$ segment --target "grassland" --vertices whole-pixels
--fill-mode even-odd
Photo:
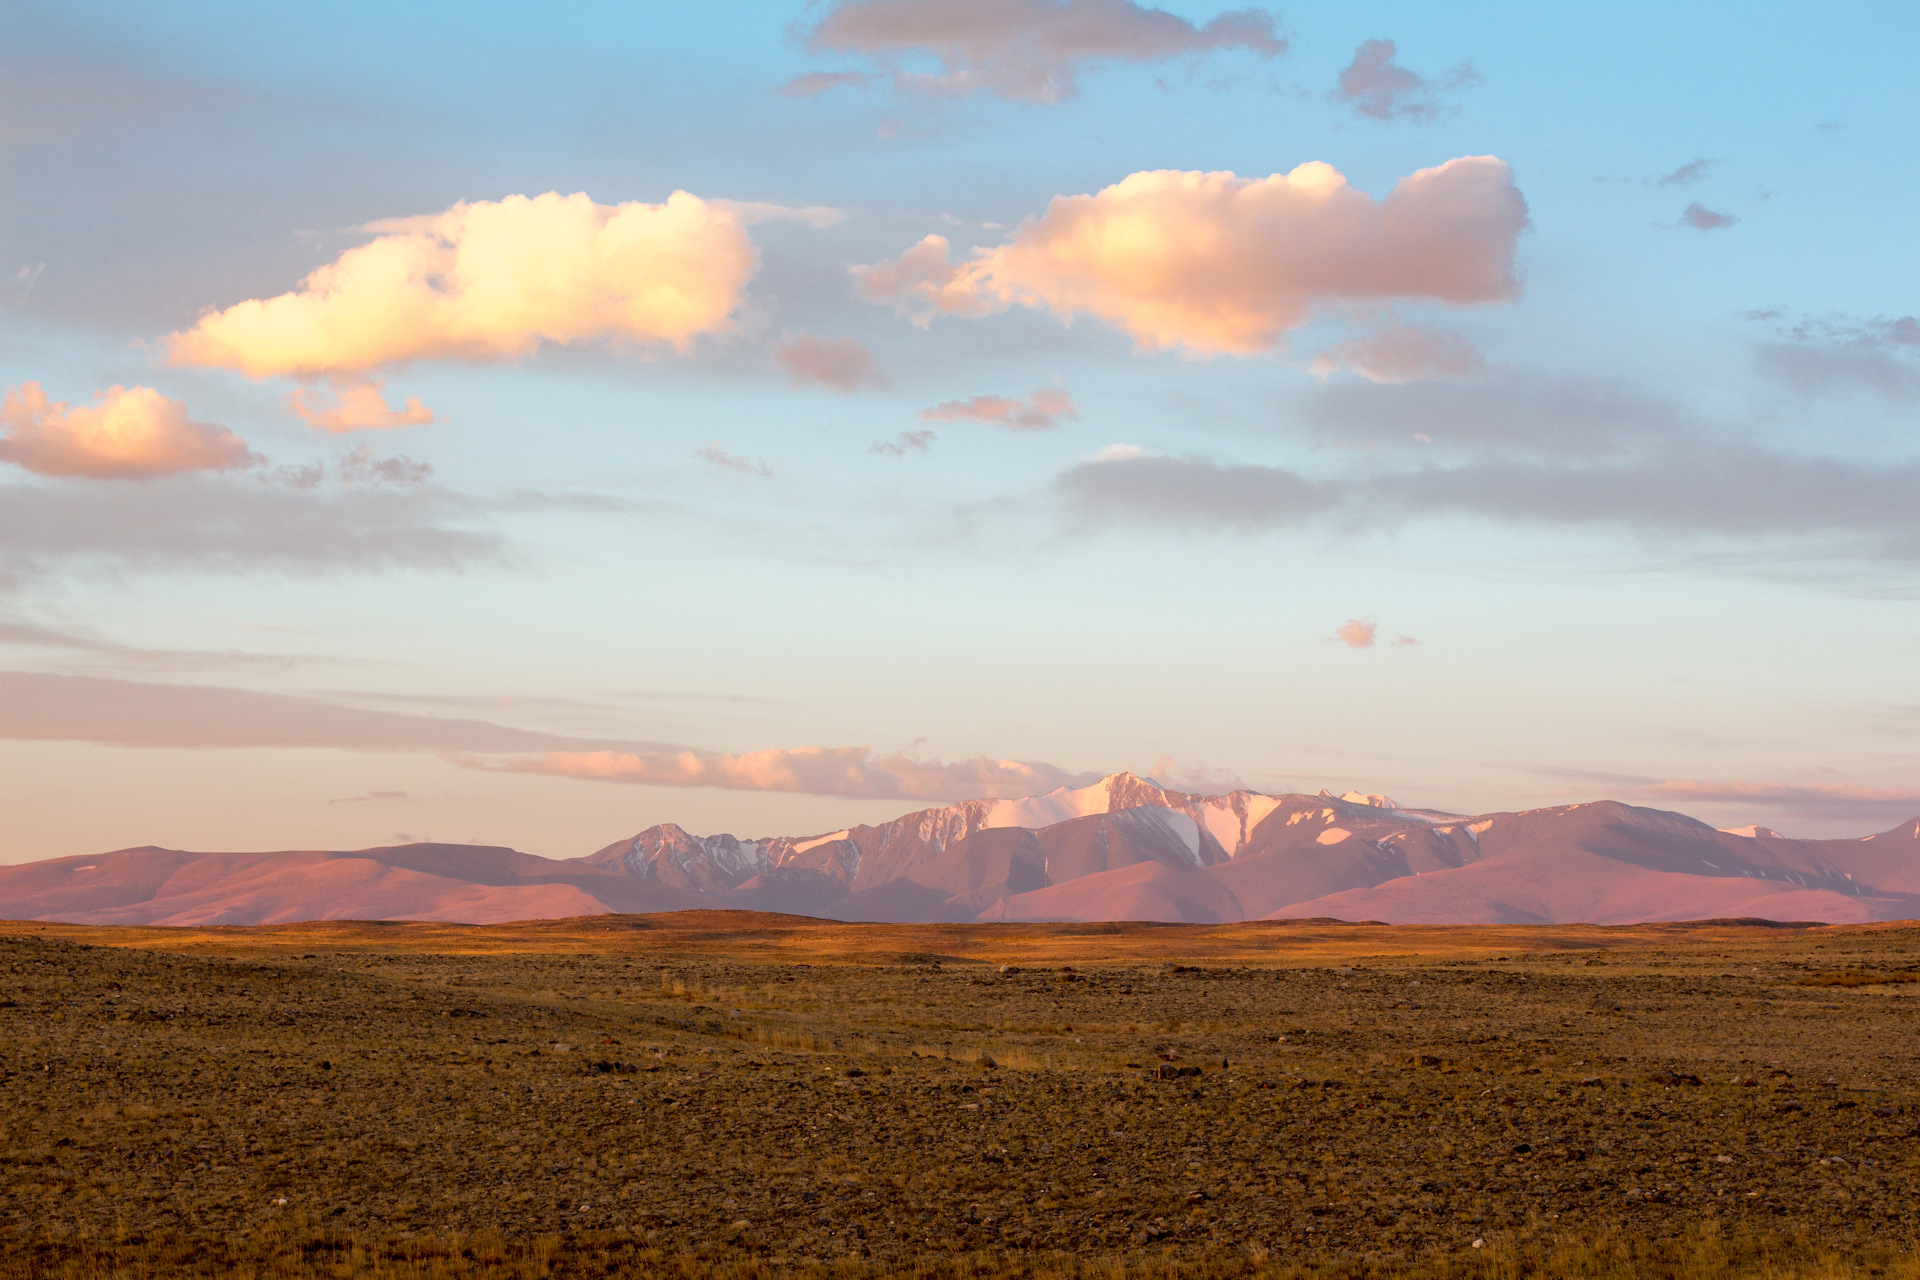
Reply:
[[[1920,928],[1697,927],[1434,929],[1306,923],[1219,926],[858,926],[723,912],[487,926],[335,924],[174,930],[0,924],[0,1275],[518,1276],[630,1274],[1384,1276],[1916,1275],[1914,1175],[1920,1168]]]

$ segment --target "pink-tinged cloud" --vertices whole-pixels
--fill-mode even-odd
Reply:
[[[1395,325],[1376,334],[1337,345],[1315,357],[1312,371],[1323,376],[1340,369],[1348,369],[1375,383],[1393,384],[1440,379],[1472,378],[1486,372],[1486,360],[1473,345],[1457,333],[1416,325]]]
[[[50,401],[40,383],[31,381],[9,390],[0,406],[0,459],[41,475],[109,479],[142,479],[194,471],[229,471],[253,467],[264,461],[250,452],[244,441],[225,427],[191,420],[185,405],[150,388],[113,386],[96,394],[94,404],[75,406],[63,401]]]
[[[1333,99],[1351,106],[1357,114],[1375,120],[1407,119],[1426,122],[1438,117],[1439,107],[1433,96],[1437,93],[1462,87],[1480,79],[1469,64],[1460,65],[1439,82],[1432,82],[1394,61],[1397,50],[1393,40],[1371,39],[1360,43],[1350,64],[1340,72]]]
[[[866,388],[886,386],[886,382],[868,348],[855,338],[828,339],[807,333],[796,333],[782,339],[773,349],[774,358],[789,375],[789,386],[796,388],[814,385],[847,394]]]
[[[1816,784],[1763,781],[1708,781],[1669,779],[1657,784],[1629,789],[1629,794],[1641,799],[1679,803],[1750,803],[1771,806],[1794,812],[1847,812],[1901,817],[1920,813],[1920,787],[1867,787],[1842,783]]]
[[[985,316],[1018,305],[1049,310],[1064,319],[1086,312],[1129,334],[1142,349],[1181,348],[1198,355],[1271,351],[1319,305],[1421,299],[1461,305],[1507,301],[1518,295],[1513,259],[1519,233],[1528,225],[1526,204],[1505,161],[1483,156],[1458,158],[1402,179],[1383,201],[1356,190],[1333,167],[1316,161],[1258,180],[1224,172],[1141,171],[1095,194],[1054,197],[1044,215],[1024,221],[1006,243],[954,264],[947,240],[932,234],[895,260],[853,268],[858,293],[924,325],[935,315]]]
[[[545,342],[564,344],[600,339],[684,350],[696,336],[726,332],[758,260],[739,209],[676,190],[663,204],[597,205],[584,194],[525,196],[455,205],[444,213],[369,224],[376,237],[310,274],[298,292],[238,303],[165,340],[173,364],[234,368],[252,376],[287,375],[304,378],[359,374],[416,360],[451,358],[483,363],[524,357]]]
[[[1680,224],[1686,227],[1704,232],[1730,228],[1739,220],[1737,216],[1714,211],[1697,202],[1689,204],[1680,216]]]
[[[963,401],[949,401],[922,411],[919,416],[927,421],[978,421],[1018,431],[1046,430],[1058,427],[1063,420],[1077,420],[1079,416],[1070,394],[1060,389],[1038,389],[1022,400],[990,395],[977,395]]]
[[[814,747],[791,750],[773,749],[740,754],[706,754],[688,750],[641,753],[619,751],[559,752],[505,759],[458,756],[454,762],[471,768],[640,785],[786,792],[859,798],[952,800],[981,797],[1020,797],[1039,794],[1060,785],[1082,785],[1091,777],[1068,773],[1048,764],[977,757],[945,764],[899,754],[875,759],[865,747]]]
[[[289,394],[286,401],[288,407],[311,428],[332,433],[346,433],[363,430],[381,430],[433,424],[436,415],[415,396],[409,396],[401,409],[392,409],[383,397],[384,380],[376,378],[336,379],[331,382],[331,396],[315,387],[302,387]]]
[[[716,439],[700,450],[695,451],[694,456],[717,468],[740,474],[764,478],[772,475],[772,468],[765,460],[727,453]]]
[[[848,84],[868,84],[884,74],[899,91],[939,97],[959,97],[982,93],[1020,101],[1052,103],[1078,95],[1077,75],[1094,65],[1118,62],[1149,63],[1237,48],[1269,59],[1287,50],[1272,15],[1256,8],[1223,12],[1201,26],[1165,11],[1122,0],[838,0],[804,36],[811,51],[865,57],[879,73],[811,73],[794,79],[775,92],[797,97]],[[909,63],[936,63],[938,71],[915,71]]]
[[[1358,619],[1350,619],[1335,630],[1334,637],[1353,649],[1366,649],[1375,647],[1377,627],[1374,623]]]

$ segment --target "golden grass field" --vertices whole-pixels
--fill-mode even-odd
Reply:
[[[741,913],[698,912],[485,926],[343,923],[167,930],[0,923],[0,1276],[1432,1276],[1919,1276],[1915,1171],[1920,1169],[1920,927],[1786,928],[1728,922],[1689,926],[1430,928],[1302,922],[1229,925],[853,925]]]

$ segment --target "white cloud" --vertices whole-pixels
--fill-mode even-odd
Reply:
[[[352,375],[429,358],[498,363],[527,355],[544,342],[567,344],[601,338],[683,350],[696,336],[726,332],[759,260],[738,212],[679,190],[661,204],[597,205],[584,194],[525,196],[455,205],[444,213],[369,224],[376,238],[310,274],[298,292],[244,302],[208,315],[190,330],[170,335],[166,346],[174,364],[233,368],[253,376],[286,375],[303,378]]]

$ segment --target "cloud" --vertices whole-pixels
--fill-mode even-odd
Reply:
[[[338,461],[336,469],[342,483],[347,486],[388,485],[405,488],[417,487],[428,481],[433,473],[431,465],[398,455],[376,459],[369,446],[363,444],[343,454]]]
[[[224,687],[0,670],[0,738],[29,741],[69,741],[137,748],[210,749],[251,748],[314,748],[406,752],[515,752],[582,746],[582,740],[508,727],[481,720],[369,710],[315,698]]]
[[[1318,161],[1258,180],[1223,172],[1141,171],[1095,194],[1054,197],[1043,215],[1023,222],[1006,243],[954,264],[945,238],[932,234],[895,260],[853,268],[857,293],[924,325],[935,315],[985,316],[1019,305],[1049,310],[1065,320],[1084,311],[1129,334],[1142,349],[1180,348],[1202,356],[1272,351],[1320,305],[1418,298],[1459,305],[1508,301],[1519,293],[1513,260],[1518,235],[1528,225],[1526,204],[1505,161],[1486,156],[1457,158],[1402,179],[1382,201],[1352,188],[1338,171]]]
[[[0,459],[41,475],[101,479],[144,479],[195,471],[234,471],[261,465],[264,460],[250,452],[244,441],[224,427],[190,420],[186,406],[150,388],[113,386],[96,394],[93,406],[50,401],[40,383],[31,381],[9,390],[0,406]]]
[[[1023,401],[990,395],[976,395],[964,401],[949,401],[922,411],[919,416],[928,421],[976,421],[1002,426],[1014,431],[1045,430],[1058,427],[1063,420],[1077,420],[1079,415],[1069,393],[1058,389],[1039,389],[1029,394]]]
[[[1531,377],[1508,370],[1492,370],[1480,378],[1391,383],[1344,381],[1330,384],[1304,400],[1305,419],[1318,432],[1385,443],[1426,436],[1426,443],[1450,449],[1497,447],[1510,453],[1564,457],[1606,457],[1688,434],[1690,427],[1670,404],[1632,384],[1610,380]]]
[[[1353,649],[1369,649],[1375,647],[1377,626],[1373,622],[1356,619],[1350,619],[1335,630],[1333,637]]]
[[[769,477],[772,473],[772,467],[763,459],[755,459],[742,455],[733,455],[725,452],[719,441],[715,440],[692,455],[718,468],[756,477]]]
[[[896,441],[879,441],[870,446],[868,452],[874,454],[889,454],[895,457],[902,457],[909,451],[928,451],[937,436],[930,430],[901,431]]]
[[[1337,345],[1317,356],[1311,368],[1323,377],[1338,369],[1349,369],[1376,383],[1394,384],[1435,379],[1472,378],[1486,372],[1486,362],[1477,349],[1458,333],[1422,326],[1396,324],[1382,332]]]
[[[776,96],[795,98],[808,97],[840,87],[869,87],[883,79],[877,74],[853,72],[814,72],[799,75],[784,83],[772,91]]]
[[[311,428],[332,433],[389,429],[433,424],[435,413],[423,405],[418,396],[409,396],[401,410],[390,409],[383,396],[384,380],[376,378],[350,379],[332,379],[333,400],[329,406],[326,397],[318,388],[301,387],[286,397],[287,406]]]
[[[1865,820],[1900,821],[1920,814],[1920,787],[1873,788],[1841,783],[1817,784],[1758,781],[1708,781],[1669,779],[1657,784],[1627,788],[1624,793],[1633,798],[1659,803],[1737,803],[1761,805],[1798,816],[1837,817],[1855,815]]]
[[[596,205],[585,194],[525,196],[455,205],[444,213],[372,223],[375,238],[307,276],[299,292],[243,302],[204,317],[193,328],[164,340],[173,364],[233,368],[255,377],[286,375],[305,379],[359,374],[412,361],[451,358],[486,364],[531,354],[542,342],[566,344],[603,338],[683,351],[695,336],[725,332],[759,261],[738,213],[679,190],[661,204]]]
[[[1689,204],[1680,216],[1679,225],[1704,232],[1728,228],[1734,225],[1739,219],[1735,216],[1714,211],[1696,202]]]
[[[867,388],[884,387],[886,383],[869,349],[855,338],[829,339],[802,332],[784,337],[773,349],[774,358],[788,374],[790,387],[799,388],[812,384],[848,394]]]
[[[1255,465],[1221,465],[1207,459],[1162,457],[1124,447],[1105,451],[1063,472],[1055,481],[1055,493],[1082,523],[1144,523],[1251,530],[1303,523],[1327,512],[1341,499],[1339,491],[1278,468]]]
[[[1891,319],[1803,321],[1787,332],[1785,341],[1763,344],[1758,352],[1760,368],[1770,377],[1803,391],[1820,391],[1859,386],[1903,401],[1920,393],[1920,318],[1906,316]]]
[[[1689,185],[1705,177],[1708,171],[1718,161],[1708,158],[1700,158],[1680,166],[1656,179],[1654,184],[1663,187],[1684,186]]]
[[[1079,74],[1104,62],[1152,63],[1237,48],[1269,59],[1287,50],[1272,14],[1254,8],[1223,12],[1203,25],[1125,0],[839,0],[801,37],[812,53],[863,56],[876,67],[876,75],[813,72],[788,82],[775,92],[800,97],[843,85],[872,83],[884,74],[897,91],[937,97],[961,97],[982,93],[1025,102],[1052,103],[1077,96]],[[909,69],[914,63],[938,65],[938,72]]]
[[[308,467],[240,478],[183,475],[156,479],[136,487],[0,485],[0,578],[86,566],[243,571],[266,569],[303,574],[398,568],[455,569],[501,561],[504,551],[498,535],[473,525],[489,512],[480,505],[432,485],[400,489],[387,485],[340,486],[325,484],[325,467],[314,463]]]
[[[1399,119],[1431,122],[1441,111],[1433,96],[1438,92],[1450,91],[1478,81],[1479,77],[1470,64],[1463,63],[1438,82],[1432,82],[1395,62],[1396,44],[1390,39],[1368,39],[1358,46],[1351,62],[1341,72],[1331,96],[1336,101],[1350,105],[1357,115],[1380,121]]]
[[[1297,527],[1322,518],[1375,528],[1438,515],[1461,515],[1523,525],[1607,528],[1642,536],[1656,532],[1736,540],[1750,548],[1763,539],[1776,560],[1790,542],[1804,557],[1920,562],[1920,511],[1910,498],[1920,487],[1920,465],[1785,455],[1741,444],[1684,440],[1604,463],[1584,459],[1492,460],[1388,469],[1370,468],[1344,476],[1313,478],[1283,467],[1148,455],[1085,460],[1057,476],[1053,487],[1066,515],[1082,524],[1158,525],[1201,530],[1257,531]]]
[[[559,752],[509,759],[458,758],[455,762],[470,768],[652,786],[698,787],[840,796],[846,798],[952,800],[985,797],[1018,797],[1036,794],[1064,785],[1085,785],[1098,775],[1069,773],[1049,764],[977,757],[945,764],[900,754],[875,759],[866,747],[812,747],[789,750],[775,749],[739,754],[700,753],[692,750]]]

